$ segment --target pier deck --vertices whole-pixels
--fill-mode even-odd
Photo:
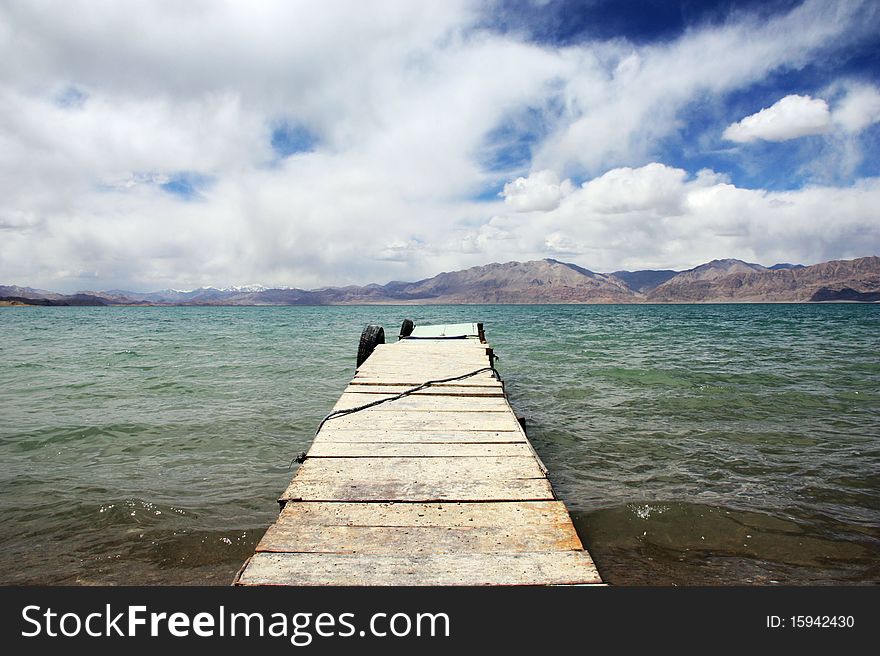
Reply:
[[[543,467],[507,400],[502,383],[489,370],[463,380],[431,386],[403,398],[326,421],[280,501],[283,509],[235,580],[237,585],[546,585],[595,584],[602,582],[587,551],[583,549],[564,504],[556,499]],[[378,346],[359,369],[333,409],[347,409],[392,396],[425,382],[465,374],[491,365],[491,352],[476,334],[464,339],[418,339],[418,328],[412,338]],[[420,331],[433,337],[432,326]]]

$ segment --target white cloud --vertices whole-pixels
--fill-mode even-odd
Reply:
[[[700,103],[762,80],[775,71],[801,67],[848,31],[855,29],[861,19],[859,4],[836,4],[808,0],[790,12],[765,20],[747,18],[714,28],[694,29],[669,44],[638,47],[620,41],[592,44],[590,48],[571,48],[560,51],[565,83],[560,93],[565,112],[556,129],[537,151],[532,167],[556,170],[562,175],[584,172],[594,176],[610,167],[647,162],[663,138],[676,133],[681,126],[680,112],[693,102]]]
[[[875,86],[864,84],[858,84],[850,86],[845,96],[835,108],[832,115],[832,121],[847,133],[857,133],[872,124],[880,121],[880,91]]]
[[[625,167],[611,170],[599,177],[584,183],[580,201],[599,214],[621,214],[633,212],[649,212],[660,215],[674,215],[680,211],[680,191],[683,180],[688,176],[684,170],[673,168],[657,163],[652,163],[636,169]]]
[[[560,200],[573,189],[571,181],[567,180],[560,182],[558,175],[554,172],[549,170],[542,170],[530,174],[527,178],[519,177],[512,182],[505,185],[502,194],[506,205],[518,212],[526,212],[538,210],[546,211],[558,207]]]
[[[788,95],[771,106],[730,125],[724,132],[723,137],[728,140],[741,143],[746,143],[758,140],[777,141],[784,141],[801,137],[826,133],[831,128],[831,115],[826,100],[799,95]]]
[[[815,186],[793,191],[774,192],[736,187],[714,171],[702,171],[691,179],[684,170],[654,163],[640,168],[615,168],[592,180],[565,197],[556,209],[524,216],[515,214],[493,218],[496,232],[502,225],[506,244],[514,243],[531,258],[557,252],[592,270],[609,271],[621,268],[688,268],[720,256],[735,257],[768,265],[781,261],[796,261],[809,264],[830,259],[857,257],[880,252],[880,229],[874,209],[880,201],[880,179],[866,179],[851,187]],[[481,241],[487,259],[501,259],[505,250],[494,239]]]

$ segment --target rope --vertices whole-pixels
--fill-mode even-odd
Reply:
[[[317,436],[324,424],[330,419],[354,413],[388,402],[398,400],[433,385],[462,380],[479,374],[487,371],[491,371],[495,379],[501,381],[500,373],[492,366],[488,366],[477,370],[458,376],[443,379],[431,380],[409,389],[394,396],[382,399],[351,408],[333,411],[323,418],[315,432],[315,436]]]
[[[398,400],[433,385],[457,381],[472,377],[488,371],[492,372],[494,378],[499,381],[502,381],[500,374],[495,367],[490,365],[462,375],[441,379],[431,380],[409,389],[396,395],[351,408],[336,410],[330,413],[323,418],[316,429],[314,436],[316,437],[326,422],[331,419],[355,413],[384,403]],[[290,467],[295,462],[303,462],[306,454],[302,453],[290,463]]]

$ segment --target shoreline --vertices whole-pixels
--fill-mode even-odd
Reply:
[[[653,302],[554,302],[550,303],[532,302],[433,302],[428,300],[391,302],[356,303],[288,304],[189,303],[133,303],[79,304],[56,301],[31,303],[15,300],[0,299],[0,307],[62,307],[66,308],[79,307],[110,308],[132,307],[139,308],[167,308],[182,307],[205,308],[271,308],[294,307],[372,307],[467,306],[690,306],[732,305],[878,305],[880,301],[838,300],[817,301],[729,300]],[[38,302],[44,299],[31,299]]]

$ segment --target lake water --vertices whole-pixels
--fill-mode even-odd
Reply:
[[[643,305],[635,306],[488,306],[177,308],[0,308],[0,456],[0,584],[228,584],[278,511],[275,499],[291,479],[290,459],[308,447],[317,423],[330,409],[352,375],[360,331],[366,323],[380,323],[393,336],[405,316],[421,324],[483,320],[514,407],[527,418],[529,435],[605,579],[612,584],[786,584],[880,582],[880,305]]]

